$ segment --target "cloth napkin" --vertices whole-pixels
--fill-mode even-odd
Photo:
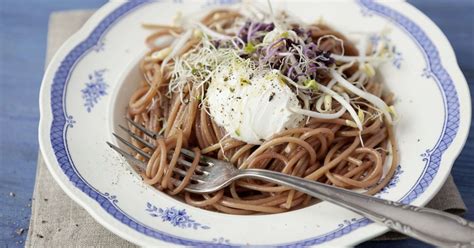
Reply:
[[[87,212],[68,197],[62,190],[49,173],[40,153],[38,160],[36,180],[32,202],[32,214],[25,247],[32,247],[134,247],[136,246],[110,232],[95,221]],[[51,13],[49,24],[47,55],[46,62],[49,62],[52,56],[66,39],[78,30],[94,11],[90,10],[77,10]],[[466,211],[466,207],[453,180],[450,176],[438,194],[428,203],[427,207],[438,209],[457,214],[462,214]],[[404,236],[394,232],[390,232],[375,239],[378,240],[390,240],[403,238]]]

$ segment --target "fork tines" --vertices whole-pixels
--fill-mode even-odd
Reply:
[[[143,170],[146,170],[147,164],[152,155],[144,151],[139,147],[136,146],[131,142],[117,134],[113,133],[114,137],[115,137],[122,143],[128,147],[134,152],[138,153],[142,158],[143,156],[144,161],[138,159],[133,155],[109,142],[106,143],[113,149],[123,156],[130,162],[134,165]],[[132,138],[144,145],[152,150],[156,149],[155,145],[147,141],[142,137],[138,135],[129,129],[121,125],[118,126],[127,133]],[[161,136],[149,130],[148,130],[140,124],[127,117],[127,121],[132,125],[149,137],[155,139]],[[181,149],[181,154],[185,157],[192,159],[194,159],[196,155],[192,151],[185,149]],[[178,164],[184,166],[185,168],[189,168],[193,165],[191,162],[187,161],[180,156],[178,159]],[[200,165],[212,165],[212,160],[214,159],[205,156],[201,156]],[[179,175],[184,177],[186,175],[186,171],[180,168],[174,168],[173,171]],[[200,173],[204,173],[203,169],[199,164],[196,168],[196,171]],[[193,175],[193,180],[199,181],[199,175]]]

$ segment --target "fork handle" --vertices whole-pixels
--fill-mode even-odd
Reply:
[[[447,247],[474,247],[474,222],[469,221],[458,216],[441,211],[428,208],[418,207],[411,205],[407,205],[362,194],[313,181],[296,177],[273,171],[254,169],[239,170],[238,178],[247,177],[263,180],[286,186],[305,193],[312,196],[335,204],[351,210],[378,223],[380,223],[396,231],[436,246]]]

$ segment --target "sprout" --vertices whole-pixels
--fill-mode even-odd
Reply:
[[[322,85],[319,85],[320,90],[325,93],[332,96],[335,100],[339,102],[349,113],[353,119],[355,123],[357,128],[360,130],[364,129],[363,128],[361,121],[359,119],[357,114],[354,109],[350,104],[350,101],[349,101],[345,99],[335,92],[328,88]]]
[[[244,53],[249,54],[253,53],[256,49],[254,45],[250,42],[244,47],[244,50],[243,48]]]
[[[331,96],[326,94],[325,96],[324,94],[324,103],[325,109],[326,111],[330,111],[332,108],[332,98]]]
[[[230,40],[234,37],[230,36],[228,36],[217,32],[204,25],[201,23],[196,23],[197,27],[200,28],[203,33],[210,36],[210,37],[222,40]]]
[[[376,72],[374,68],[370,63],[366,62],[361,65],[361,66],[364,72],[365,72],[368,77],[372,77],[375,76]]]
[[[366,100],[374,105],[380,110],[382,111],[385,117],[390,124],[392,123],[392,119],[390,114],[388,111],[388,107],[384,101],[376,96],[360,89],[356,87],[345,79],[338,73],[335,70],[331,69],[330,73],[340,84],[353,93],[357,95]]]
[[[198,29],[196,29],[195,31],[194,29],[193,36],[195,38],[202,38],[204,35],[202,31]]]
[[[362,109],[360,108],[358,108],[358,114],[359,120],[363,123],[365,119],[365,115]]]
[[[362,130],[363,128],[362,124],[358,117],[358,115],[353,108],[350,103],[350,99],[348,97],[344,98],[340,95],[334,91],[327,87],[316,82],[318,89],[324,93],[329,95],[341,104],[342,106],[341,110],[336,114],[325,114],[307,110],[301,109],[297,109],[291,108],[290,110],[296,113],[299,113],[308,116],[316,118],[327,119],[334,119],[338,118],[347,111],[348,111],[352,118],[353,118],[356,125],[359,130]],[[299,85],[289,78],[282,75],[282,77],[286,79],[288,83],[294,86],[298,89],[302,89],[305,90],[310,88],[305,86]]]
[[[316,91],[318,90],[318,86],[319,84],[313,79],[309,80],[306,80],[304,84],[304,86],[312,90]]]
[[[164,69],[169,61],[174,57],[179,54],[181,50],[189,39],[190,39],[193,33],[192,34],[192,30],[188,30],[180,37],[174,41],[171,47],[172,47],[172,49],[170,53],[164,59],[161,65],[161,70],[163,74],[164,70]]]
[[[391,115],[392,114],[395,119],[398,118],[398,115],[396,111],[394,106],[392,104],[390,107],[389,105],[388,111]]]
[[[321,119],[335,119],[339,118],[345,113],[346,109],[342,108],[342,109],[335,113],[321,113],[314,111],[299,108],[295,108],[291,107],[293,108],[289,108],[289,110],[295,113],[301,114],[309,117]]]
[[[354,128],[358,128],[357,124],[353,121],[349,120],[346,120],[345,122],[347,126],[353,127]]]
[[[172,49],[171,47],[167,47],[158,51],[153,52],[150,56],[145,57],[145,61],[148,62],[157,61],[161,61],[164,59],[171,53]]]
[[[336,85],[332,87],[334,91],[335,91],[339,93],[344,93],[345,91],[343,87]]]

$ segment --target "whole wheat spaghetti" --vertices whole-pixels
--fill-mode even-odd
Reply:
[[[349,189],[363,189],[368,194],[375,194],[387,184],[393,175],[398,162],[398,153],[392,125],[394,114],[392,94],[386,91],[375,75],[377,65],[390,57],[390,44],[371,44],[362,37],[355,43],[342,34],[323,24],[306,24],[296,21],[287,14],[274,14],[258,13],[265,17],[252,19],[241,11],[228,9],[219,9],[211,12],[197,22],[185,21],[173,26],[148,24],[143,26],[153,32],[145,41],[150,50],[140,63],[140,70],[143,76],[139,86],[129,100],[128,117],[162,136],[157,139],[151,139],[132,126],[131,130],[156,146],[156,150],[151,150],[136,140],[131,141],[152,156],[141,175],[146,183],[170,195],[176,195],[192,206],[232,214],[278,213],[306,206],[314,202],[311,197],[283,186],[252,179],[242,179],[219,191],[211,194],[191,194],[184,190],[195,172],[201,154],[228,161],[241,169],[256,168],[276,171]],[[270,137],[247,143],[237,128],[232,132],[218,123],[210,110],[210,99],[208,91],[220,70],[227,64],[243,63],[253,70],[276,71],[277,81],[292,91],[298,104],[286,110],[302,118],[289,128],[283,128]],[[178,162],[181,148],[192,150],[196,155],[191,168],[180,166]],[[187,171],[186,177],[172,172],[175,167]],[[242,88],[255,82],[250,79],[241,82]],[[268,102],[278,95],[273,94],[268,97]],[[176,185],[172,179],[178,179],[181,183]],[[144,159],[137,154],[137,159]]]

